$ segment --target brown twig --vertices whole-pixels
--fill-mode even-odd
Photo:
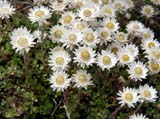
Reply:
[[[139,103],[139,104],[135,111],[133,112],[136,113],[139,111],[143,104],[143,102]]]
[[[54,100],[53,100],[55,104],[55,107],[52,113],[50,114],[53,115],[54,115],[56,111],[61,104],[62,102],[62,98],[57,105],[57,102]]]
[[[41,40],[40,38],[41,42],[40,47],[41,54],[41,58],[40,59],[45,69],[46,71],[47,69],[45,61],[45,56],[44,43],[44,32],[43,31],[44,29],[42,24],[41,29]]]
[[[114,119],[119,111],[122,109],[122,106],[118,107],[117,107],[114,112],[110,115],[109,119]]]

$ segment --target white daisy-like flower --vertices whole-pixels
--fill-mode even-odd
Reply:
[[[67,33],[66,31],[62,38],[63,40],[63,46],[67,46],[66,47],[71,49],[74,47],[72,46],[76,46],[80,45],[78,44],[82,39],[83,36],[81,32],[77,32],[76,30],[67,30]]]
[[[42,39],[40,38],[44,37],[42,38],[45,39],[47,35],[44,31],[43,34],[41,30],[40,32],[39,28],[37,31],[36,29],[33,33],[34,37],[38,39],[37,42],[42,42]],[[42,35],[43,35],[44,36],[42,36]]]
[[[128,105],[129,109],[131,107],[135,107],[135,105],[138,101],[139,100],[138,91],[137,90],[133,88],[127,88],[129,87],[124,88],[123,86],[123,90],[118,92],[117,95],[120,97],[116,98],[119,100],[119,103],[121,106]]]
[[[150,119],[145,116],[146,115],[141,114],[134,114],[130,116],[129,115],[129,119]]]
[[[111,51],[107,50],[102,50],[102,51],[99,55],[98,53],[97,62],[98,66],[102,68],[102,70],[107,69],[109,70],[116,65],[117,61],[118,61],[116,56],[113,52],[112,54]]]
[[[82,20],[89,21],[94,20],[94,17],[95,19],[98,15],[99,11],[99,7],[93,4],[89,4],[85,5],[82,7],[81,8],[79,11],[78,17],[79,16]]]
[[[122,46],[122,47],[132,53],[135,58],[139,55],[139,51],[138,47],[134,44],[129,43],[131,44],[126,44]]]
[[[48,59],[49,64],[52,68],[54,71],[59,70],[66,70],[68,68],[68,64],[71,60],[70,56],[69,55],[66,51],[59,50],[56,52],[51,52],[51,55],[49,57],[49,61]]]
[[[127,34],[123,32],[116,32],[114,35],[115,40],[116,40],[121,43],[126,43],[128,40],[128,34]]]
[[[144,28],[142,32],[142,38],[143,40],[154,39],[154,32],[149,28]]]
[[[153,87],[148,85],[148,84],[143,85],[145,86],[140,86],[139,89],[140,99],[142,102],[145,101],[151,102],[155,102],[158,97],[157,94],[157,90],[153,88]]]
[[[20,51],[20,53],[24,53],[24,51],[27,52],[31,49],[29,48],[34,46],[33,45],[36,43],[32,41],[34,41],[34,36],[29,32],[31,31],[28,31],[26,27],[21,27],[16,29],[15,28],[12,32],[11,37],[11,43],[14,49],[16,49],[16,52]]]
[[[106,44],[106,46],[108,42],[111,41],[112,37],[111,39],[111,32],[104,28],[99,28],[98,33],[98,35],[100,39],[100,44],[103,45],[101,44]]]
[[[153,16],[154,14],[154,8],[150,5],[147,5],[143,6],[141,11],[142,15],[146,16],[148,18]]]
[[[48,36],[52,39],[53,42],[63,42],[61,41],[63,36],[66,31],[66,28],[62,25],[55,25],[57,26],[53,26],[50,30],[50,34],[52,35]]]
[[[141,22],[137,21],[131,21],[127,24],[126,28],[127,26],[127,30],[129,33],[136,32],[134,33],[139,33],[143,32],[144,26]]]
[[[142,42],[142,46],[141,44],[142,48],[143,49],[147,51],[152,48],[159,47],[160,47],[160,43],[156,40],[151,39],[147,40],[143,40]]]
[[[92,77],[91,74],[87,73],[87,71],[83,70],[79,70],[75,73],[77,74],[74,74],[72,78],[73,79],[73,83],[74,81],[75,83],[74,87],[81,88],[85,88],[86,90],[89,85],[93,85],[92,80],[91,82]]]
[[[92,30],[93,29],[87,28],[89,29],[84,30],[83,35],[83,41],[82,39],[83,43],[84,44],[88,46],[95,47],[96,45],[99,41],[98,42],[98,37],[97,32]]]
[[[88,25],[86,21],[82,21],[78,19],[76,19],[73,23],[73,28],[77,30],[78,31],[82,32],[89,27],[88,26]]]
[[[118,42],[112,42],[108,47],[108,49],[112,52],[117,55],[117,53],[121,50],[122,46],[123,45]]]
[[[156,74],[160,72],[160,62],[158,62],[153,60],[149,60],[148,64],[148,68],[149,68],[151,74]]]
[[[149,49],[151,50],[146,51],[146,55],[147,53],[146,57],[150,60],[154,60],[160,62],[160,47],[156,47],[154,48]]]
[[[160,5],[160,0],[151,0],[152,3],[156,5]]]
[[[148,74],[147,75],[148,71],[148,70],[146,66],[141,62],[134,62],[128,65],[129,69],[127,70],[130,76],[129,77],[133,80],[138,81],[138,80],[142,81],[142,79],[145,79]]]
[[[13,14],[15,13],[15,8],[13,8],[7,0],[0,0],[0,18],[5,19],[3,18],[8,18]]]
[[[116,20],[115,18],[108,18],[104,19],[104,20],[102,24],[104,27],[105,28],[110,31],[113,32],[117,31],[119,28],[119,24]]]
[[[106,5],[101,8],[101,13],[102,17],[106,17],[104,16],[111,17],[115,17],[115,8],[111,5]]]
[[[135,59],[135,58],[134,54],[130,51],[129,52],[128,48],[121,48],[121,49],[117,54],[119,60],[119,64],[123,66],[124,65],[128,65],[128,64],[133,62]]]
[[[85,66],[89,66],[93,64],[95,61],[95,55],[96,57],[95,51],[91,48],[84,46],[82,47],[80,47],[74,51],[75,57],[73,58],[75,63],[76,62],[77,62],[79,66],[83,67],[84,69]]]
[[[29,15],[28,16],[31,22],[33,23],[38,22],[39,25],[43,25],[41,24],[48,22],[46,20],[50,18],[51,17],[51,13],[48,7],[41,6],[37,6],[35,7],[30,9],[29,11]]]
[[[75,19],[75,14],[71,12],[64,12],[66,13],[62,14],[62,16],[60,20],[60,22],[63,24],[61,25],[67,26],[71,25]]]
[[[114,0],[113,5],[116,10],[126,10],[126,5],[127,5],[125,0]]]
[[[63,2],[53,1],[55,2],[52,2],[50,6],[52,9],[52,11],[61,12],[63,12],[66,7],[66,4]]]
[[[67,74],[63,71],[57,71],[53,74],[52,74],[49,80],[51,84],[51,89],[52,87],[54,91],[57,90],[58,91],[62,91],[62,92],[66,89],[67,89],[68,86],[70,86],[71,78],[69,78],[68,74]]]

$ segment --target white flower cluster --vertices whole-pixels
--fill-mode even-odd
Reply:
[[[156,89],[155,89],[151,86],[150,86],[147,84],[146,84],[143,86],[140,85],[138,89],[132,88],[127,88],[129,87],[123,88],[123,90],[118,92],[117,95],[120,97],[116,98],[121,102],[118,103],[122,105],[120,106],[128,105],[128,107],[135,107],[136,103],[140,102],[140,103],[145,101],[148,102],[155,102],[158,97],[157,98],[157,93]]]
[[[49,34],[43,32],[43,38],[48,37],[58,46],[51,50],[48,62],[53,72],[53,73],[50,77],[51,86],[54,90],[63,91],[73,83],[75,87],[81,87],[87,89],[87,85],[92,85],[92,76],[85,69],[89,67],[99,66],[102,71],[107,70],[111,71],[113,67],[117,66],[125,69],[128,73],[131,80],[136,81],[142,81],[147,78],[148,75],[157,74],[160,72],[160,44],[154,35],[154,32],[149,28],[145,27],[145,25],[139,21],[133,20],[124,26],[123,31],[117,17],[119,13],[127,14],[127,11],[135,7],[132,0],[67,0],[50,2],[50,7],[43,6],[44,0],[34,0],[35,4],[39,5],[30,9],[29,12],[28,17],[32,23],[38,23],[40,27],[49,23],[48,21],[51,17],[53,13],[59,14],[60,17],[57,25],[52,26],[49,30]],[[155,102],[157,97],[157,90],[145,83],[144,87],[140,85],[139,89],[129,88],[123,88],[123,91],[119,91],[118,96],[119,102],[122,106],[126,104],[130,107],[134,107],[137,102],[149,101],[150,102]],[[42,42],[41,37],[42,31],[36,30],[33,34],[24,27],[21,27],[13,30],[11,37],[11,43],[16,50],[22,52],[27,51],[35,44],[34,39],[39,38],[38,42]],[[0,0],[0,18],[7,18],[14,13],[15,10],[8,2]],[[153,16],[155,13],[154,8],[150,5],[144,5],[141,9],[140,13],[148,18]],[[145,62],[142,62],[140,56],[145,54]],[[70,77],[69,72],[71,68],[75,70]],[[157,0],[151,0],[155,4],[160,4]],[[144,119],[143,115],[138,115],[137,117]],[[136,118],[136,114],[129,118],[131,119]]]

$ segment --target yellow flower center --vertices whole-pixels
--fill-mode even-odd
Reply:
[[[151,97],[151,92],[148,90],[144,90],[143,95],[146,97]]]
[[[64,58],[65,57],[59,56],[57,58],[56,56],[55,63],[58,65],[63,65],[65,61]]]
[[[41,17],[45,16],[45,12],[41,10],[39,10],[35,12],[35,16],[40,17]]]
[[[125,35],[121,34],[118,36],[118,40],[121,42],[124,42],[125,40]]]
[[[155,71],[159,70],[160,66],[158,63],[151,63],[150,65],[151,69]]]
[[[74,34],[70,34],[69,36],[69,40],[72,42],[75,42],[77,38],[78,37]]]
[[[112,14],[112,10],[108,8],[105,8],[104,13],[112,15],[110,14]]]
[[[81,52],[81,57],[84,61],[88,61],[90,58],[91,57],[89,51],[85,50]]]
[[[7,13],[5,14],[9,13],[9,9],[7,8],[2,8],[4,7],[0,8],[0,13],[4,14]]]
[[[102,0],[103,4],[108,4],[109,2],[109,0]]]
[[[72,16],[68,15],[67,15],[63,17],[64,23],[67,24],[71,23],[72,21]]]
[[[63,76],[58,76],[56,79],[56,84],[60,86],[64,84],[65,81]]]
[[[23,47],[27,47],[29,44],[29,42],[27,38],[21,37],[19,39],[18,38],[16,42],[18,46]]]
[[[87,42],[92,43],[93,42],[95,38],[93,33],[87,33],[85,38]]]
[[[85,84],[88,80],[87,81],[87,76],[83,74],[81,74],[78,79],[80,83]]]
[[[85,25],[83,24],[77,24],[76,27],[78,30],[83,30],[85,27]]]
[[[79,1],[76,3],[78,7],[82,7],[84,5],[82,1]]]
[[[151,14],[151,9],[149,8],[145,8],[144,10],[147,14]]]
[[[135,74],[141,75],[143,72],[142,68],[140,67],[136,67],[134,70]]]
[[[62,30],[56,30],[53,35],[55,36],[53,37],[60,38],[61,38],[63,34]]]
[[[115,2],[115,7],[118,9],[122,8],[122,4],[117,2],[116,4]]]
[[[129,92],[125,94],[125,97],[124,97],[126,101],[131,102],[132,102],[134,98],[132,93]]]
[[[100,33],[102,34],[100,34],[102,38],[107,38],[108,37],[108,33],[104,31],[102,32]]]
[[[137,30],[140,29],[139,25],[138,24],[134,24],[133,27],[133,29]]]
[[[111,30],[115,28],[114,23],[110,22],[109,22],[107,24],[106,22],[106,27]]]
[[[153,54],[158,60],[160,57],[160,51],[154,51]]]
[[[111,58],[108,56],[104,56],[103,59],[103,64],[106,65],[110,64],[111,62]]]
[[[96,0],[91,0],[95,3],[98,3],[100,1]]]
[[[86,11],[85,9],[83,13],[85,17],[91,17],[92,13],[89,9],[86,9]]]
[[[155,47],[155,43],[154,42],[150,42],[149,44],[148,42],[148,47],[151,48]]]
[[[122,58],[124,62],[128,62],[130,59],[130,57],[126,54],[125,53],[122,57]]]
[[[143,34],[144,38],[150,38],[151,36],[149,32],[147,32]]]

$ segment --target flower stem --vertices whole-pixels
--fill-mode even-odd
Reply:
[[[67,108],[68,102],[68,90],[65,90],[63,94],[64,101],[63,99],[64,108],[66,113],[67,118],[70,119],[71,119],[70,114]]]
[[[28,68],[29,61],[29,57],[27,52],[25,50],[24,52],[24,56],[23,54],[24,62],[24,71],[25,81],[26,83],[29,78],[29,66]]]
[[[2,18],[0,18],[0,33],[2,33],[2,31],[3,27]]]
[[[44,57],[45,59],[44,54],[45,54],[44,45],[44,28],[43,24],[40,28],[41,32],[41,40],[40,38],[41,42],[40,47],[41,54],[41,58],[40,59],[45,69],[46,69],[46,65],[45,61]]]
[[[67,107],[64,102],[64,108],[68,119],[71,119],[70,114],[67,109]]]

